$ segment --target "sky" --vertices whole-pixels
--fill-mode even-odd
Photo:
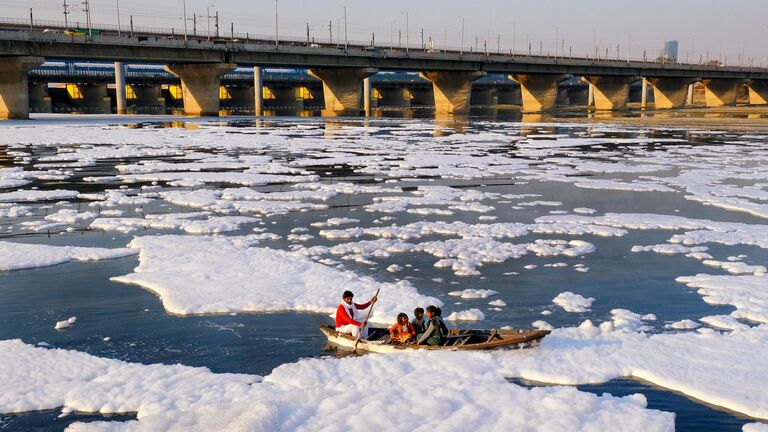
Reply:
[[[480,2],[437,0],[342,1],[338,0],[278,0],[278,32],[281,37],[306,38],[308,24],[311,37],[328,39],[331,24],[334,39],[344,38],[344,14],[346,8],[348,40],[370,42],[373,37],[378,45],[397,45],[399,40],[419,46],[423,27],[425,44],[432,38],[435,49],[445,45],[457,48],[462,45],[462,20],[464,24],[464,49],[474,49],[476,42],[479,49],[526,52],[530,43],[531,52],[572,54],[582,56],[593,52],[596,44],[601,56],[616,57],[617,49],[620,57],[656,58],[666,40],[679,40],[679,60],[728,59],[728,64],[738,64],[741,55],[745,64],[752,62],[756,65],[768,63],[768,0],[660,0],[630,1],[622,0],[487,0]],[[275,37],[275,0],[246,1],[238,0],[186,0],[188,32],[192,32],[192,15],[199,15],[196,28],[203,31],[208,27],[207,13],[219,12],[221,33],[228,33],[232,22],[236,32]],[[131,14],[135,26],[174,28],[182,33],[184,0],[90,0],[93,23],[117,24],[119,3],[121,24],[127,25]],[[63,0],[0,0],[0,17],[29,19],[29,7],[33,9],[34,20],[63,20]],[[67,0],[71,7],[69,21],[85,21],[81,0]]]

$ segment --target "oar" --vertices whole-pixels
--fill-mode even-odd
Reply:
[[[364,329],[369,319],[373,309],[374,304],[370,305],[367,315],[361,327],[360,326],[360,331],[352,352],[354,354],[356,353],[356,349],[361,339],[363,329]],[[381,288],[377,289],[376,293],[373,298],[377,298]]]

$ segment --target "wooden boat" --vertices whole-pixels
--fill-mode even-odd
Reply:
[[[405,350],[478,350],[526,348],[537,346],[541,339],[551,332],[547,330],[474,330],[452,329],[443,345],[438,346],[416,345],[412,343],[400,344],[391,342],[388,328],[369,328],[369,338],[361,339],[357,347],[357,351],[384,353],[399,352]],[[328,350],[352,350],[357,340],[354,336],[337,332],[333,326],[320,326],[321,331],[326,335],[329,345]]]

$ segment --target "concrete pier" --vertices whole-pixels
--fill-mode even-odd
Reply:
[[[177,76],[181,79],[184,108],[185,116],[219,116],[219,97],[221,77],[228,72],[235,69],[238,65],[230,63],[220,63],[198,64],[187,63],[183,64],[171,64],[166,66],[165,70]]]
[[[29,113],[52,113],[52,100],[49,94],[47,83],[29,83]]]
[[[472,93],[470,99],[470,106],[478,106],[489,107],[497,105],[498,97],[498,93],[495,88],[487,87],[478,89],[476,88],[472,90]]]
[[[263,116],[263,81],[262,68],[258,66],[253,67],[254,79],[254,112],[255,116]]]
[[[473,81],[474,81],[488,74],[486,72],[478,71],[426,71],[420,73],[420,77],[433,83],[433,87],[435,108],[435,112],[439,114],[466,114],[469,112]]]
[[[497,103],[504,105],[521,105],[522,102],[520,88],[518,87],[505,87],[503,88],[499,88],[497,92]]]
[[[735,79],[704,79],[701,82],[704,87],[705,95],[705,102],[707,107],[732,106],[736,104],[737,88],[743,81]]]
[[[121,62],[114,62],[115,74],[115,85],[116,107],[117,114],[127,114],[126,82],[125,79],[125,65]]]
[[[589,83],[593,93],[593,101],[595,110],[601,111],[604,110],[613,110],[626,109],[628,100],[630,85],[638,79],[637,77],[625,76],[599,76],[594,75],[582,77],[583,81]]]
[[[82,98],[72,100],[73,105],[80,112],[88,114],[111,114],[111,100],[108,94],[106,84],[77,84],[77,88]]]
[[[755,105],[761,105],[768,104],[768,80],[752,80],[747,83],[748,89],[748,93],[749,103]]]
[[[43,63],[44,59],[40,57],[22,56],[24,57],[12,57],[0,58],[0,119],[29,119],[29,103],[28,72],[33,68]]]
[[[377,106],[384,107],[411,107],[411,99],[407,97],[411,94],[409,89],[398,87],[380,87],[375,89],[380,96],[377,102]]]
[[[653,86],[654,94],[654,105],[655,109],[662,109],[683,108],[686,103],[689,85],[697,81],[695,78],[659,78],[649,77],[645,79]]]
[[[557,104],[559,89],[559,83],[569,77],[569,75],[563,74],[510,74],[509,78],[519,83],[521,87],[522,97],[522,112],[529,113],[541,112],[553,109]]]
[[[248,84],[243,85],[229,85],[225,87],[229,98],[226,100],[220,100],[220,108],[230,111],[233,113],[249,113],[255,110],[255,92],[252,86]]]
[[[364,79],[378,72],[378,70],[373,68],[315,68],[308,71],[309,75],[321,80],[323,84],[323,93],[325,105],[324,115],[334,116],[335,115],[359,115],[361,108],[361,102],[363,94],[362,88]]]
[[[166,108],[165,98],[163,97],[160,85],[130,85],[131,92],[134,97],[127,99],[128,109],[133,112],[141,114],[165,114]]]
[[[371,115],[372,90],[371,84],[370,77],[366,77],[363,81],[363,101],[364,113],[366,117],[370,117]]]

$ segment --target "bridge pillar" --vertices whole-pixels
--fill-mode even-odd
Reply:
[[[269,87],[274,99],[271,100],[271,107],[274,108],[294,110],[300,109],[304,107],[304,101],[297,96],[298,87],[287,85],[279,86],[275,85],[270,87]]]
[[[181,79],[184,108],[185,116],[219,116],[219,97],[221,77],[228,72],[236,68],[235,64],[229,63],[193,64],[173,64],[165,66],[165,70],[177,76]]]
[[[768,80],[752,80],[747,83],[748,89],[749,104],[756,105],[761,105],[768,104]]]
[[[255,106],[255,93],[250,85],[233,85],[224,87],[229,97],[226,101],[220,101],[220,108],[225,109],[237,114],[242,114],[246,112],[250,112]]]
[[[29,88],[29,113],[52,113],[52,100],[49,94],[47,83],[30,83]]]
[[[731,106],[736,104],[737,88],[741,81],[737,79],[703,79],[702,83],[705,93],[705,102],[707,107]]]
[[[403,87],[377,87],[376,91],[380,96],[376,104],[377,106],[386,107],[411,107],[411,91]]]
[[[262,68],[258,66],[253,67],[254,79],[254,104],[255,116],[263,116],[263,83]]]
[[[364,112],[366,117],[370,117],[371,115],[372,88],[371,85],[370,77],[366,77],[363,81],[363,100]]]
[[[656,78],[650,77],[645,79],[653,86],[654,96],[654,105],[655,109],[662,109],[683,108],[686,102],[688,90],[688,86],[698,80],[694,78]]]
[[[24,56],[26,57],[14,57],[0,58],[0,119],[28,119],[29,115],[28,72],[33,68],[43,63],[45,59],[38,57]]]
[[[107,84],[76,84],[77,87],[82,96],[82,98],[74,102],[77,107],[84,113],[89,114],[111,114],[110,98],[107,91]]]
[[[493,106],[498,105],[498,93],[496,88],[488,87],[485,87],[477,89],[473,89],[470,99],[470,104],[473,106],[478,106],[489,107]]]
[[[166,103],[165,99],[162,95],[161,85],[130,85],[134,97],[128,100],[128,105],[131,109],[133,111],[140,114],[165,114],[166,108]]]
[[[648,81],[644,78],[642,79],[641,100],[641,107],[642,109],[646,109],[647,107],[648,91]]]
[[[117,114],[127,114],[126,84],[125,79],[125,65],[121,62],[114,62],[115,74],[115,84],[116,106],[116,110]]]
[[[594,76],[584,76],[582,80],[590,84],[593,94],[593,101],[595,110],[610,110],[625,109],[627,106],[630,85],[637,80],[637,77],[631,76]]]
[[[515,86],[516,87],[500,87],[497,92],[497,100],[498,104],[503,105],[521,105],[521,98],[520,91],[519,87]]]
[[[410,87],[409,90],[412,96],[412,98],[410,102],[411,106],[430,106],[430,107],[435,105],[435,93],[432,88],[414,87]]]
[[[323,91],[325,106],[324,115],[359,115],[361,108],[361,100],[363,95],[362,86],[364,79],[378,72],[378,69],[372,68],[317,68],[308,71],[309,75],[321,80],[323,84]]]
[[[556,106],[559,92],[559,83],[569,77],[569,75],[561,74],[513,74],[508,77],[521,85],[522,101],[522,112],[528,113],[545,111],[552,109]]]
[[[435,112],[439,114],[466,114],[469,112],[472,87],[472,82],[486,75],[486,72],[478,71],[427,71],[420,73],[420,77],[432,82],[435,104]]]

